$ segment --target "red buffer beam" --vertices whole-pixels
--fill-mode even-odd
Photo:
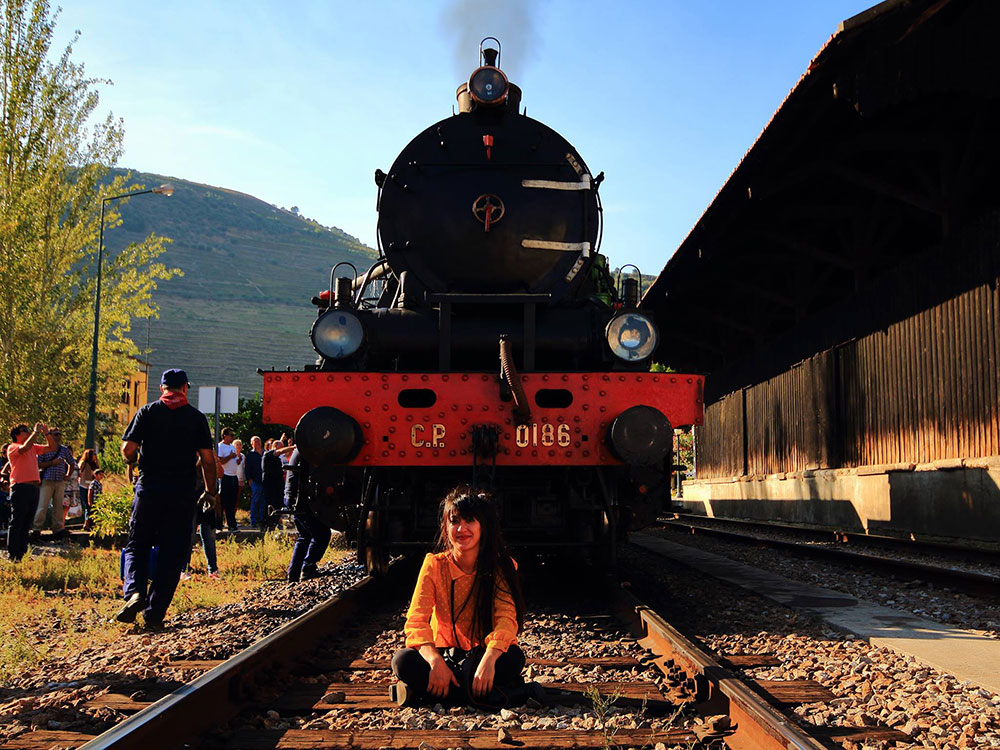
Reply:
[[[659,409],[674,427],[703,424],[703,376],[671,373],[533,373],[520,376],[530,405],[531,420],[519,426],[514,417],[514,402],[502,400],[499,376],[479,373],[269,372],[264,375],[264,422],[295,425],[303,414],[317,406],[333,406],[355,419],[364,433],[364,444],[349,466],[467,466],[473,461],[472,430],[476,425],[495,425],[500,431],[497,466],[574,465],[613,465],[622,463],[609,451],[605,437],[610,423],[631,406],[644,405]]]

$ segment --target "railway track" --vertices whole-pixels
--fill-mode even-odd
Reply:
[[[678,514],[659,519],[657,523],[662,528],[690,534],[710,536],[790,550],[809,556],[859,564],[908,580],[927,581],[975,595],[994,594],[1000,589],[1000,554],[985,550],[965,550],[952,546],[928,542],[910,541],[885,537],[872,537],[747,521]],[[969,562],[977,562],[980,569],[969,569]]]
[[[886,727],[801,729],[783,711],[796,704],[834,699],[816,682],[754,680],[741,673],[772,663],[772,654],[711,654],[687,638],[620,584],[573,588],[565,582],[586,576],[557,574],[558,593],[548,584],[543,591],[528,590],[530,603],[543,599],[548,605],[535,611],[524,641],[531,675],[548,688],[545,709],[489,715],[460,708],[427,707],[401,710],[388,700],[388,656],[399,644],[401,612],[415,576],[413,566],[397,562],[384,578],[366,579],[225,662],[186,663],[191,670],[204,669],[204,674],[185,685],[157,684],[128,695],[108,693],[96,702],[134,715],[98,737],[38,731],[20,736],[9,747],[159,748],[180,747],[255,748],[492,748],[723,747],[766,750],[831,748],[847,740],[897,739],[899,735]]]

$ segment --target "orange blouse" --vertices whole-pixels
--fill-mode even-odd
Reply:
[[[493,630],[479,643],[474,643],[471,638],[476,603],[470,599],[474,574],[464,574],[454,561],[449,551],[440,553],[426,555],[421,568],[404,627],[407,648],[416,648],[432,642],[438,648],[457,647],[468,651],[477,645],[495,648],[505,653],[510,645],[515,643],[518,629],[515,603],[502,578],[498,578],[494,601]],[[454,585],[454,633],[452,619],[452,585]]]

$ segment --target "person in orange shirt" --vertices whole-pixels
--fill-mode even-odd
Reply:
[[[10,434],[13,441],[7,448],[7,457],[10,467],[10,494],[11,516],[7,542],[8,556],[12,561],[19,561],[27,551],[29,533],[39,499],[40,479],[38,455],[51,450],[54,444],[52,438],[48,436],[48,427],[43,423],[37,422],[32,430],[25,424],[18,424],[11,429]],[[35,439],[41,435],[46,435],[47,445],[34,444]]]
[[[406,647],[394,654],[391,667],[399,682],[391,688],[391,698],[403,707],[434,698],[454,705],[469,703],[484,708],[497,709],[522,703],[529,697],[542,698],[539,686],[525,684],[521,675],[526,659],[515,638],[523,624],[525,606],[516,567],[504,541],[495,504],[489,496],[461,485],[446,496],[441,504],[441,523],[436,553],[425,556],[405,622]]]

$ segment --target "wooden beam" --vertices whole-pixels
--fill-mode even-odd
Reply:
[[[822,263],[839,267],[852,272],[855,270],[855,264],[853,260],[830,252],[798,238],[772,231],[764,233],[764,237],[773,244],[782,246],[790,250],[807,256]]]
[[[735,293],[742,293],[750,296],[769,301],[781,306],[795,309],[797,302],[791,298],[778,292],[773,291],[762,286],[748,281],[738,282],[722,277],[716,283]],[[734,263],[730,267],[738,267],[744,264]],[[759,264],[754,263],[755,269],[759,271]]]
[[[865,131],[843,141],[841,148],[844,153],[850,153],[856,150],[873,150],[883,154],[887,152],[913,152],[938,151],[944,146],[945,138],[940,132],[916,132],[908,130],[892,130],[885,128],[878,131]]]
[[[941,200],[923,195],[904,187],[894,184],[875,175],[865,173],[853,167],[830,161],[823,162],[826,171],[846,181],[881,195],[885,195],[906,204],[932,214],[941,215],[946,214],[946,208]]]
[[[665,329],[663,336],[664,339],[677,339],[697,348],[721,356],[726,353],[721,347],[709,342],[705,338],[701,338],[687,334],[682,331],[675,329]]]
[[[737,320],[719,312],[716,308],[709,307],[696,303],[690,302],[685,305],[694,310],[703,317],[710,319],[731,329],[739,331],[755,336],[758,334],[757,329],[741,321]]]

